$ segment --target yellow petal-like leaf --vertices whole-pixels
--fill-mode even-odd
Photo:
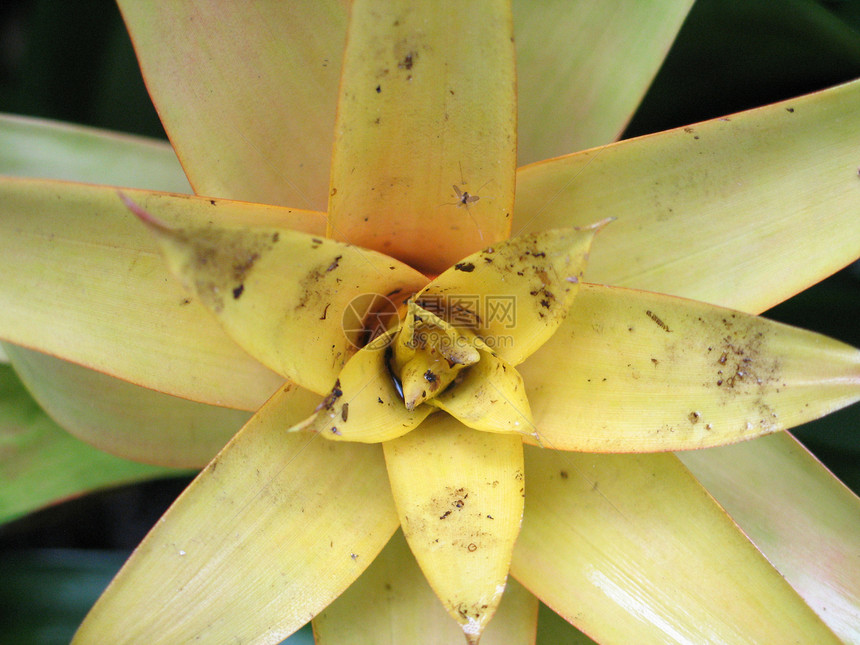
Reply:
[[[615,0],[582,0],[574,4],[563,0],[532,2],[526,0],[514,3],[514,19],[517,50],[519,113],[519,165],[607,143],[620,134],[651,83],[692,5],[692,0],[678,0],[656,3],[626,2]]]
[[[695,133],[676,131],[618,145],[627,151],[594,175],[611,151],[583,153],[575,170],[572,165],[561,182],[531,183],[538,166],[523,169],[518,178],[518,211],[539,226],[545,213],[550,225],[622,211],[617,222],[601,235],[585,277],[601,282],[617,283],[704,300],[757,313],[818,281],[860,254],[856,150],[851,144],[860,134],[857,117],[860,100],[860,82],[697,126]],[[856,624],[857,591],[837,580],[831,584],[831,562],[849,561],[858,548],[845,536],[843,518],[856,515],[855,496],[845,493],[849,501],[836,502],[833,489],[842,489],[841,483],[816,462],[812,469],[807,455],[786,432],[730,447],[734,458],[723,458],[724,450],[682,453],[682,460],[713,460],[723,482],[712,491],[732,512],[734,519],[838,634],[852,633],[846,623]],[[793,538],[814,534],[809,543],[840,544],[846,555],[832,558],[798,549]],[[668,169],[649,183],[647,175],[660,166],[662,158],[677,160],[677,169],[702,168],[700,180]],[[790,508],[789,523],[772,530],[758,518]],[[713,161],[684,144],[702,142],[702,129],[715,136],[710,138]],[[762,475],[769,480],[767,495],[751,494],[747,481]],[[830,490],[829,497],[799,495],[794,487],[797,481],[809,489]],[[756,506],[743,513],[729,503],[730,498],[744,498]],[[690,192],[682,212],[675,208],[674,198]],[[716,136],[728,132],[727,146],[715,147]],[[558,198],[547,201],[545,189]],[[654,200],[639,201],[647,192]],[[763,464],[761,474],[752,464]]]
[[[92,183],[118,185],[180,193],[190,193],[191,189],[173,150],[166,142],[157,140],[44,120],[6,115],[0,115],[0,174],[24,177],[60,179]]]
[[[516,436],[475,432],[447,415],[438,413],[407,435],[384,444],[386,463],[396,504],[405,536],[431,586],[449,613],[461,626],[469,643],[475,643],[495,612],[504,590],[512,549],[518,533],[522,516],[524,485],[521,439]]]
[[[121,459],[98,450],[76,439],[56,424],[29,395],[9,365],[0,365],[0,523],[4,523],[48,505],[99,489],[161,477],[184,474],[183,471],[146,465]]]
[[[333,387],[321,404],[313,419],[301,424],[297,430],[321,433],[326,439],[372,443],[394,439],[414,429],[434,410],[428,406],[419,406],[413,410],[407,409],[390,367],[390,335],[384,335],[367,345],[351,357],[337,378]]]
[[[493,354],[482,352],[480,361],[466,370],[463,377],[452,387],[430,401],[430,405],[440,408],[471,428],[484,431],[536,435],[530,407],[522,377],[516,369]]]
[[[72,435],[106,452],[139,462],[166,466],[199,468],[206,465],[250,417],[250,413],[186,400],[141,387],[67,361],[12,345],[4,345],[16,371],[33,396],[47,413]]]
[[[427,582],[408,546],[401,531],[397,531],[386,547],[356,582],[314,619],[315,645],[402,645],[445,645],[462,642],[462,629],[447,617],[445,610]],[[535,641],[538,600],[513,579],[509,579],[497,612],[481,638],[480,645],[533,645]]]
[[[608,452],[681,450],[731,443],[790,427],[818,417],[860,399],[860,350],[823,336],[750,315],[676,297],[595,285],[583,285],[574,308],[560,330],[520,368],[541,440],[546,447],[569,450]]]
[[[751,443],[704,451],[685,452],[678,455],[680,459],[717,499],[794,588],[834,632],[847,643],[860,642],[860,580],[852,563],[860,552],[860,500],[833,476],[801,445],[787,433],[780,433]]]
[[[397,521],[380,447],[326,442],[315,436],[285,434],[285,428],[307,415],[315,402],[296,389],[279,391],[189,487],[143,541],[91,611],[75,637],[75,643],[174,643],[191,641],[277,643],[304,624],[345,589],[372,561],[396,529]]]
[[[599,642],[643,643],[689,642],[835,643],[840,642],[754,547],[673,455],[590,455],[525,448],[529,486],[523,528],[514,555],[512,574],[549,606]]]
[[[503,359],[513,365],[519,364],[540,347],[554,333],[566,316],[576,294],[594,236],[605,222],[580,229],[555,229],[511,239],[462,259],[432,281],[416,298],[418,304],[452,323],[472,330]]]
[[[244,5],[223,1],[201,5],[191,0],[151,3],[122,0],[119,4],[134,45],[150,95],[196,193],[233,199],[324,210],[341,58],[346,27],[346,14],[343,3],[333,0]]]
[[[130,213],[112,188],[39,180],[0,179],[0,273],[11,278],[0,282],[0,338],[69,360],[149,388],[198,401],[249,410],[257,409],[284,380],[252,358],[231,340],[201,304],[186,293],[168,271],[151,235]],[[321,232],[324,220],[320,214],[235,202],[126,190],[129,197],[173,225],[185,225],[197,221],[228,222],[236,226],[270,226],[276,223],[309,232]]]
[[[585,280],[679,295],[748,311],[763,311],[860,257],[860,185],[856,141],[860,139],[860,81],[822,92],[723,118],[524,167],[518,171],[516,209],[513,234],[562,226],[582,225],[611,215],[619,218],[599,236],[585,275]]]
[[[329,232],[333,237],[376,249],[430,273],[438,273],[475,250],[508,237],[513,206],[516,156],[516,98],[512,23],[509,5],[501,0],[433,3],[364,0],[353,2],[340,91],[329,203]]]
[[[185,286],[211,310],[236,342],[262,363],[302,386],[321,394],[326,392],[360,341],[364,329],[351,332],[345,329],[344,318],[358,300],[362,300],[369,293],[413,293],[426,284],[426,278],[406,265],[379,253],[284,228],[200,226],[173,228],[126,200],[159,241],[168,264]]]

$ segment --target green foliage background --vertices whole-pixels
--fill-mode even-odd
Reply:
[[[688,124],[809,92],[860,77],[860,3],[856,0],[698,0],[663,67],[626,132],[624,138]],[[0,527],[0,643],[65,644],[89,607],[138,541],[185,484],[187,479],[144,484],[74,500]],[[108,0],[79,0],[72,2],[6,0],[0,8],[0,110],[164,138],[164,133],[148,98],[116,6]],[[860,347],[860,265],[856,264],[769,312],[768,317],[819,331]],[[796,435],[855,492],[860,490],[860,406],[855,406],[797,430]],[[559,642],[552,635],[553,620],[548,616],[541,626],[542,642]],[[290,643],[312,643],[308,630],[290,638]]]

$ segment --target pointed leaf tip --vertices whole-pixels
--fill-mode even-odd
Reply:
[[[327,393],[338,372],[355,351],[362,330],[344,327],[344,316],[367,294],[414,293],[426,284],[426,278],[415,270],[385,255],[282,226],[221,225],[217,222],[175,228],[164,224],[128,199],[122,201],[147,225],[157,240],[169,268],[190,292],[215,315],[226,331],[240,346],[266,366],[296,383],[319,394]]]
[[[446,414],[438,414],[431,417],[413,432],[383,444],[388,474],[404,534],[419,565],[448,613],[461,627],[469,642],[476,642],[496,611],[505,589],[512,552],[522,518],[524,494],[523,445],[520,437],[473,431]]]
[[[165,222],[156,217],[144,209],[136,203],[122,191],[118,189],[117,193],[120,198],[127,208],[145,224],[150,227],[153,227],[165,231],[175,230]]]
[[[570,309],[587,263],[590,247],[596,233],[611,220],[605,219],[582,229],[558,228],[512,238],[464,258],[432,281],[415,299],[426,309],[440,311],[458,325],[468,327],[510,365],[516,366],[533,353],[554,334]]]

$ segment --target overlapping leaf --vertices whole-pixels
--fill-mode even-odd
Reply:
[[[103,184],[110,184],[180,193],[192,192],[173,150],[167,143],[146,138],[75,126],[45,120],[5,115],[0,115],[0,174],[23,177],[55,179]]]
[[[6,522],[55,502],[105,487],[180,473],[173,469],[149,466],[111,456],[73,438],[46,415],[30,397],[9,366],[0,364],[0,522]]]
[[[673,455],[592,455],[526,448],[529,485],[523,529],[515,550],[512,574],[558,613],[600,642],[801,642],[834,643],[840,642],[761,555]]]
[[[425,575],[447,611],[460,624],[468,643],[475,645],[498,607],[505,587],[511,555],[521,524],[524,492],[523,447],[519,436],[474,432],[446,414],[438,414],[425,421],[420,428],[400,438],[384,443],[386,463],[396,504],[405,536]]]
[[[341,58],[346,27],[346,11],[338,0],[246,6],[224,1],[203,6],[191,1],[152,4],[121,0],[119,4],[137,52],[148,91],[196,193],[254,202],[320,210],[324,209]]]
[[[848,264],[860,255],[860,184],[855,140],[860,139],[860,85],[859,81],[829,90],[726,117],[519,168],[513,234],[562,226],[585,225],[608,216],[618,217],[597,239],[585,280],[684,296],[746,311],[761,312]]]
[[[363,645],[367,643],[382,645],[396,645],[407,642],[416,645],[462,642],[461,628],[448,617],[443,606],[433,592],[411,553],[402,533],[398,531],[376,560],[358,580],[313,621],[317,645]],[[537,600],[515,580],[509,579],[497,612],[481,638],[481,645],[533,645],[537,619]]]
[[[585,285],[563,327],[535,354],[520,367],[533,411],[537,440],[549,448],[590,452],[615,452],[695,449],[735,442],[798,425],[860,400],[860,350],[826,337],[748,314],[674,297],[618,288]]]
[[[5,344],[16,372],[43,409],[68,432],[79,439],[108,453],[138,462],[166,466],[199,468],[206,465],[251,416],[248,412],[199,403],[153,391],[52,356]]]
[[[1,179],[0,184],[0,271],[16,278],[0,283],[0,338],[48,353],[153,389],[194,400],[254,411],[284,380],[239,349],[198,301],[190,297],[169,273],[149,233],[126,208],[113,188],[35,180]],[[254,226],[270,226],[277,222],[310,232],[319,231],[323,222],[319,214],[241,203],[146,192],[126,191],[137,203],[158,213],[162,219],[175,224],[208,221]]]
[[[285,435],[285,428],[308,414],[317,399],[297,387],[279,390],[198,477],[147,536],[95,606],[76,635],[75,642],[166,643],[198,639],[216,642],[239,638],[260,643],[278,643],[333,600],[371,563],[397,527],[396,512],[389,491],[383,458],[379,446],[338,445],[310,435]]]
[[[519,118],[519,166],[606,143],[618,137],[656,74],[692,4],[691,0],[676,0],[656,4],[595,0],[580,1],[574,5],[564,0],[549,2],[530,2],[526,0],[513,3],[517,49]]]
[[[329,233],[336,238],[381,251],[429,273],[439,273],[463,257],[509,236],[514,194],[516,151],[516,98],[512,23],[509,5],[499,0],[484,0],[467,3],[355,2],[352,6],[349,38],[345,52],[333,157],[329,207]],[[451,25],[469,25],[465,31]]]

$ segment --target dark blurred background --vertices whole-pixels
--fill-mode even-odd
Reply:
[[[860,0],[698,0],[663,67],[626,132],[624,138],[675,127],[785,99],[860,77]],[[189,481],[185,478],[129,486],[70,501],[0,527],[0,643],[66,643],[87,610],[131,550]],[[0,6],[0,111],[48,118],[162,138],[166,138],[143,85],[130,43],[115,5],[108,0],[78,0],[74,2],[5,0]],[[860,347],[860,267],[856,264],[767,313],[769,317],[824,333]],[[860,488],[860,405],[795,430],[795,434],[856,493]],[[306,631],[295,642],[310,642]]]

